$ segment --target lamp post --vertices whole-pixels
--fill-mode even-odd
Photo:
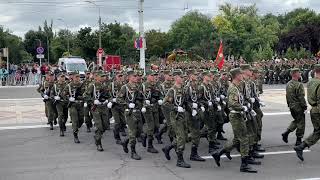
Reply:
[[[40,39],[34,39],[37,40],[39,42],[39,46],[42,47],[42,43]],[[39,58],[39,64],[41,67],[41,60],[43,59]]]
[[[67,50],[69,55],[70,53],[70,44],[69,39],[70,39],[68,35],[67,37]],[[56,19],[58,20],[62,22],[63,22],[67,29],[66,29],[68,33],[68,28],[69,30],[68,26],[63,19],[59,18],[60,19]]]
[[[98,8],[99,16],[98,22],[99,24],[99,49],[103,48],[102,47],[101,38],[101,13],[100,6],[98,6],[95,2],[87,0],[88,1],[84,1],[91,4],[92,4]],[[102,55],[100,55],[99,54],[98,61],[99,66],[102,66]]]

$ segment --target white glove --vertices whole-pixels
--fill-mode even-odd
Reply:
[[[54,96],[54,99],[58,101],[61,99],[59,96]]]
[[[196,116],[197,114],[197,112],[194,108],[192,111],[192,116]]]
[[[205,109],[202,105],[201,108],[202,112],[205,112]]]
[[[84,103],[84,107],[86,108],[88,106],[87,103]]]
[[[222,111],[220,110],[222,109],[220,105],[218,105],[217,108],[218,111]]]
[[[267,105],[262,101],[260,101],[260,106],[265,107]]]
[[[254,103],[255,102],[255,98],[250,98],[251,103]]]
[[[226,101],[222,101],[222,104],[225,105],[226,105]]]
[[[248,108],[245,106],[241,106],[243,107],[243,111],[246,112],[248,111]]]
[[[196,103],[192,103],[192,107],[193,109],[197,109],[198,108],[198,104]]]
[[[112,101],[113,102],[115,103],[116,102],[116,98],[113,98]]]
[[[158,104],[161,106],[163,104],[163,100],[158,100]]]
[[[74,97],[70,97],[69,100],[70,102],[74,102],[75,100],[75,98]]]
[[[214,104],[210,101],[208,101],[208,106],[212,106]]]
[[[181,106],[178,106],[178,110],[177,108],[178,112],[182,112],[180,113],[184,112],[184,110]]]
[[[222,94],[221,93],[220,97],[223,101],[225,98],[226,97]]]
[[[111,103],[113,102],[109,102],[107,105],[108,108],[111,109],[113,104]]]
[[[102,103],[105,104],[103,105],[108,104],[109,101],[107,100],[106,100]]]
[[[150,105],[150,100],[145,100],[146,105]]]
[[[251,108],[251,104],[249,102],[247,105],[248,108]]]
[[[96,105],[100,105],[101,104],[99,100],[95,99],[97,100],[94,100],[94,104]]]
[[[220,102],[220,98],[218,97],[216,97],[216,101],[219,102]]]
[[[134,109],[135,108],[135,104],[133,103],[129,103],[129,107],[130,109]]]
[[[141,112],[144,113],[146,112],[146,108],[144,107],[142,107]]]
[[[43,98],[45,99],[49,99],[48,95],[44,95]]]
[[[255,117],[257,115],[255,111],[254,110],[250,110],[252,111],[250,112],[253,117]]]

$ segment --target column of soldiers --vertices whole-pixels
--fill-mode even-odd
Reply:
[[[147,71],[145,76],[142,70],[117,71],[111,75],[102,71],[92,72],[87,72],[84,80],[80,80],[80,75],[76,73],[68,74],[68,81],[65,74],[59,74],[56,81],[53,74],[49,73],[43,83],[39,86],[38,91],[44,99],[50,129],[53,130],[54,120],[58,119],[60,131],[60,136],[65,136],[68,113],[71,118],[73,136],[75,143],[80,143],[78,135],[81,127],[85,122],[88,134],[94,128],[94,140],[98,151],[103,151],[102,138],[105,131],[110,130],[110,118],[114,119],[113,133],[116,144],[121,145],[125,153],[130,153],[132,159],[138,160],[142,159],[136,149],[136,143],[142,143],[149,153],[160,153],[154,146],[155,138],[158,144],[162,144],[163,135],[167,134],[170,141],[161,149],[167,160],[171,159],[170,151],[174,149],[177,156],[177,166],[184,168],[192,167],[184,159],[185,146],[189,141],[191,145],[190,161],[205,161],[198,153],[200,138],[205,138],[208,142],[208,151],[213,157],[218,166],[220,166],[220,158],[224,153],[231,160],[230,151],[235,148],[241,153],[242,158],[240,172],[258,172],[248,164],[261,165],[255,158],[264,158],[257,152],[263,152],[264,150],[259,143],[261,139],[262,121],[263,114],[260,108],[263,103],[259,98],[259,88],[257,83],[261,75],[260,71],[245,64],[238,68],[230,69],[230,77],[226,71],[219,74],[218,70],[202,69],[176,69],[156,71]],[[232,126],[234,138],[223,147],[220,140],[227,140],[223,135],[223,125],[229,122]],[[124,133],[127,127],[128,134]]]

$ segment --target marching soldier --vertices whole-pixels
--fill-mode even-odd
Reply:
[[[111,96],[107,86],[103,83],[103,78],[107,75],[103,73],[105,72],[98,72],[95,76],[95,81],[89,85],[89,86],[84,94],[85,103],[84,104],[85,108],[87,106],[87,102],[93,102],[92,108],[91,110],[96,130],[95,131],[95,135],[94,137],[96,146],[98,151],[103,151],[103,148],[101,142],[102,136],[105,131],[108,127],[107,122],[110,118],[108,112],[107,105]]]
[[[138,81],[137,72],[133,71],[129,71],[128,73],[127,71],[128,79],[128,83],[122,86],[121,89],[118,94],[117,101],[121,104],[125,106],[125,116],[128,126],[129,137],[125,140],[122,143],[123,149],[125,153],[128,153],[128,145],[130,142],[131,152],[131,158],[137,160],[141,160],[141,158],[136,152],[136,138],[141,135],[139,134],[138,134],[140,130],[141,113],[142,105],[143,101],[140,100],[143,99],[143,98],[138,85]]]
[[[241,161],[240,172],[257,173],[257,170],[253,169],[248,165],[249,153],[249,140],[247,128],[246,121],[244,117],[244,113],[248,111],[248,108],[243,104],[244,102],[243,95],[240,88],[243,79],[240,67],[235,69],[229,70],[232,78],[232,83],[228,90],[228,107],[230,110],[229,118],[231,123],[234,135],[234,138],[232,142],[227,143],[223,149],[219,151],[212,154],[214,158],[217,165],[220,166],[220,159],[221,155],[225,154],[230,160],[231,158],[230,153],[232,149],[236,147],[240,150],[241,157]]]
[[[202,108],[203,106],[205,110],[204,112],[199,112],[203,115],[201,116],[205,126],[206,126],[208,131],[207,134],[207,138],[209,142],[209,154],[213,153],[215,149],[219,149],[218,145],[219,145],[216,139],[216,129],[217,123],[215,118],[214,117],[215,109],[214,111],[212,93],[212,85],[211,87],[210,83],[212,80],[212,73],[209,72],[211,71],[205,71],[202,73],[203,79],[202,83],[199,87],[199,100]]]
[[[93,117],[92,116],[91,107],[92,109],[92,102],[88,101],[86,107],[84,107],[84,120],[87,127],[87,131],[88,133],[91,132],[91,128],[93,127],[92,120]],[[91,73],[90,72],[86,72],[86,76],[84,81],[83,82],[83,88],[84,86],[85,90],[87,90],[89,86],[93,81],[93,77]]]
[[[111,83],[110,84],[111,88],[112,102],[111,104],[107,104],[110,105],[107,107],[112,109],[111,110],[115,123],[114,124],[114,130],[113,130],[115,141],[116,139],[116,144],[117,144],[121,145],[121,141],[120,134],[121,131],[125,133],[122,135],[126,135],[125,132],[124,126],[126,126],[125,118],[124,113],[125,108],[123,104],[118,103],[117,99],[118,93],[118,92],[124,84],[124,78],[123,73],[119,72],[116,73],[115,80]]]
[[[318,64],[314,66],[314,78],[310,79],[310,80],[307,85],[307,98],[308,102],[312,107],[310,111],[311,120],[313,125],[314,130],[313,133],[308,136],[300,145],[295,145],[294,149],[296,152],[298,158],[302,161],[304,161],[303,152],[303,150],[307,147],[309,148],[318,142],[320,138],[320,95],[319,97],[320,91],[320,65]]]
[[[190,160],[195,161],[205,161],[205,159],[204,159],[198,155],[198,148],[200,140],[200,111],[204,112],[205,110],[204,106],[199,106],[199,94],[197,78],[196,74],[194,70],[190,70],[187,72],[189,76],[189,82],[185,89],[186,99],[186,110],[185,114],[187,121],[187,125],[190,132],[191,139],[192,145],[191,149]]]
[[[80,143],[78,136],[79,129],[82,125],[84,121],[84,114],[83,109],[84,105],[83,100],[83,96],[84,90],[80,81],[80,75],[78,74],[74,74],[71,76],[73,76],[72,80],[64,89],[63,95],[63,99],[69,100],[68,101],[68,106],[71,119],[73,132],[74,138],[74,142],[76,143]]]
[[[191,168],[190,164],[189,164],[184,161],[183,154],[187,138],[187,134],[188,130],[187,123],[185,117],[185,111],[186,105],[185,96],[183,88],[183,84],[182,71],[174,71],[174,75],[175,83],[174,85],[168,92],[164,100],[164,104],[170,107],[171,111],[170,116],[170,120],[172,124],[175,134],[175,138],[172,144],[168,146],[166,146],[163,150],[165,157],[169,160],[171,159],[170,155],[170,151],[174,146],[176,151],[177,157],[178,157],[176,166],[184,168]]]
[[[65,76],[64,74],[60,74],[59,76],[58,74],[58,81],[56,82],[51,90],[50,96],[53,100],[54,98],[54,106],[56,106],[57,111],[58,115],[58,119],[60,130],[60,135],[61,137],[64,136],[64,132],[66,131],[66,124],[68,117],[68,105],[67,100],[62,98],[62,94],[67,84],[65,80]]]
[[[159,129],[159,116],[158,105],[162,105],[162,100],[160,100],[160,90],[155,81],[155,76],[159,75],[156,72],[152,71],[151,72],[147,72],[147,78],[146,82],[142,84],[142,91],[144,98],[144,106],[142,109],[142,113],[144,117],[145,121],[145,131],[144,133],[142,142],[144,147],[146,146],[145,142],[146,136],[148,140],[148,145],[147,152],[154,153],[158,153],[158,149],[157,151],[153,146],[154,133],[156,132],[156,129]]]
[[[291,114],[294,119],[284,133],[282,133],[282,140],[286,143],[288,143],[288,135],[292,132],[296,130],[296,146],[300,144],[305,132],[305,111],[307,108],[307,106],[305,98],[305,94],[303,85],[299,80],[301,77],[300,70],[297,68],[292,68],[291,71],[292,80],[289,81],[286,88],[286,94],[287,104],[290,109]]]
[[[43,83],[37,90],[41,95],[45,104],[45,109],[48,120],[48,124],[50,125],[50,130],[53,130],[53,126],[54,120],[56,117],[55,112],[55,108],[53,104],[53,99],[50,98],[50,93],[52,88],[54,84],[54,74],[49,72],[46,77],[46,80],[43,81]]]

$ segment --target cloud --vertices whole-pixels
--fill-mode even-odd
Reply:
[[[61,29],[65,29],[67,23],[69,30],[76,31],[82,27],[90,26],[94,29],[98,29],[98,9],[95,5],[87,3],[83,0],[9,0],[11,1],[0,0],[0,24],[11,30],[16,35],[23,37],[26,32],[31,29],[36,30],[46,19],[49,23],[53,19],[53,25],[55,30]],[[218,5],[229,2],[234,5],[249,5],[256,4],[260,14],[272,13],[277,14],[283,13],[299,7],[311,8],[316,11],[320,11],[320,1],[318,0],[232,0],[149,0],[145,0],[144,7],[144,20],[145,30],[154,29],[159,29],[163,31],[169,30],[171,24],[187,12],[193,10],[198,10],[203,13],[213,16],[218,14]],[[139,26],[138,5],[138,0],[95,0],[95,2],[100,8],[102,21],[106,23],[114,22],[127,23],[138,31]],[[65,23],[56,20],[61,17]]]

